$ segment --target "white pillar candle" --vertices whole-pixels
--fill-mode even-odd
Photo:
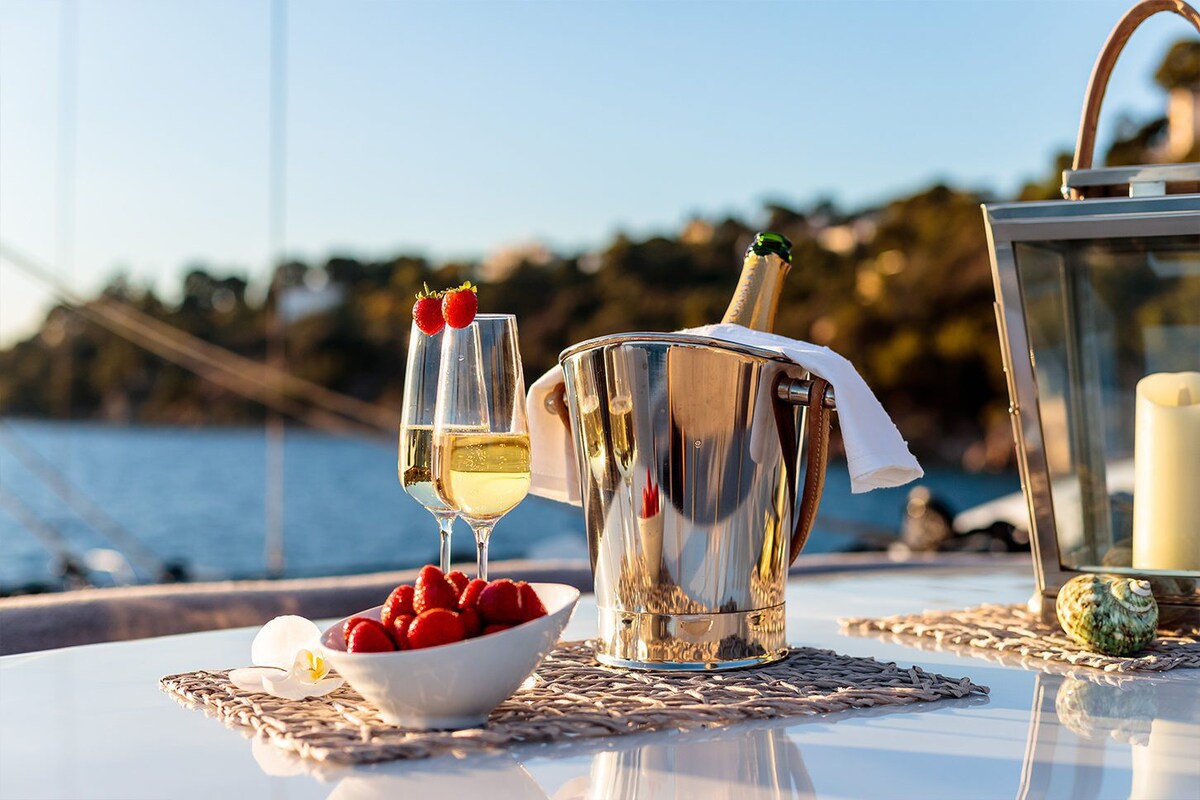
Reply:
[[[1200,571],[1200,372],[1150,374],[1138,382],[1136,389],[1135,470],[1133,525],[1133,567],[1140,569]]]

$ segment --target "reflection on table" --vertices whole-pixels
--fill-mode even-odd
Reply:
[[[1129,747],[1133,777],[1129,792],[1131,800],[1195,797],[1200,790],[1200,739],[1196,726],[1200,721],[1200,699],[1194,682],[1170,677],[1118,676],[1094,670],[1076,670],[1073,675],[1037,674],[1019,800],[1043,797],[1069,786],[1074,800],[1100,797],[1105,757],[1113,742]],[[1077,751],[1073,759],[1062,759],[1064,748]]]
[[[713,730],[647,734],[616,741],[580,743],[595,748],[587,773],[567,781],[553,796],[553,800],[697,800],[779,800],[817,796],[798,746],[789,737],[786,727],[763,728],[730,727]],[[524,768],[517,753],[501,753],[462,760],[446,757],[422,761],[395,762],[361,766],[324,764],[278,749],[259,736],[250,739],[254,759],[265,773],[278,778],[306,774],[325,784],[336,784],[328,797],[332,800],[390,800],[419,792],[426,796],[463,797],[486,788],[488,795],[514,800],[546,800],[549,796]],[[534,747],[522,755],[534,757],[568,755],[571,749],[557,745]]]
[[[624,747],[615,742],[616,749],[596,753],[592,759],[589,773],[569,781],[553,796],[553,800],[694,800],[782,800],[786,798],[815,798],[816,793],[799,749],[783,728],[741,728],[736,726],[710,731],[661,735],[647,742]]]

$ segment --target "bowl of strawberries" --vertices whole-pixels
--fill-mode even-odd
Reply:
[[[571,617],[581,592],[563,584],[470,580],[461,572],[444,573],[432,564],[422,569],[414,585],[397,585],[382,605],[341,620],[322,633],[321,645],[330,664],[365,699],[376,706],[385,722],[415,729],[458,729],[483,725],[490,711],[514,693],[556,642]]]

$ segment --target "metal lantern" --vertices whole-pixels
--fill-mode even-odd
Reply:
[[[1064,173],[1063,201],[987,204],[984,209],[990,243],[998,325],[1007,377],[1021,479],[1029,511],[1038,592],[1030,604],[1052,617],[1057,591],[1074,575],[1096,572],[1137,576],[1150,580],[1165,618],[1200,618],[1200,163],[1096,169],[1091,167],[1097,117],[1109,74],[1126,39],[1144,19],[1162,10],[1178,13],[1200,30],[1200,14],[1181,1],[1151,0],[1135,6],[1115,28],[1098,59],[1089,84],[1073,167]]]

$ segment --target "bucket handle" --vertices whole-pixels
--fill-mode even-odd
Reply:
[[[811,379],[793,379],[780,372],[773,385],[773,410],[783,458],[789,503],[794,512],[794,527],[791,535],[788,564],[793,563],[803,548],[812,529],[823,492],[827,468],[831,417],[835,404],[832,386],[824,379],[814,375]],[[799,507],[796,511],[796,471],[799,466],[798,439],[794,407],[798,405],[807,405],[807,440],[803,493]]]
[[[1149,17],[1161,12],[1173,12],[1188,21],[1200,32],[1200,12],[1183,0],[1143,0],[1131,8],[1118,22],[1107,39],[1094,65],[1087,87],[1073,161],[1072,170],[1086,170],[1092,167],[1094,155],[1096,132],[1101,106],[1111,73],[1122,50],[1136,28]],[[1077,190],[1071,189],[1071,199],[1081,199],[1082,195]]]

